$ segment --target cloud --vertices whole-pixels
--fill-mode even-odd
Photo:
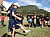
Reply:
[[[40,7],[44,6],[40,3],[35,3],[38,1],[34,0],[13,0],[15,1],[19,1],[15,3],[18,5],[18,6],[25,5],[35,5],[39,7]],[[6,8],[7,9],[11,6],[12,2],[3,1],[3,4]],[[19,4],[20,4],[21,5],[19,5]]]
[[[40,7],[44,6],[40,3],[35,3],[38,1],[34,0],[17,0],[19,4],[26,5],[35,5],[39,7]]]
[[[10,7],[12,3],[12,2],[3,1],[3,4],[8,11],[9,6]],[[16,2],[16,3],[18,6],[20,5]]]
[[[50,2],[50,0],[42,0],[43,5],[44,4],[48,4],[46,3]]]
[[[50,2],[50,0],[46,0],[46,2]]]
[[[50,12],[50,8],[44,7],[44,10],[48,11],[49,12]]]

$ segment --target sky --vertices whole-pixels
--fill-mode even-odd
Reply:
[[[43,9],[49,12],[50,12],[50,0],[3,0],[3,4],[6,8],[7,9],[12,5],[10,4],[15,3],[19,6],[23,6],[30,5],[36,5],[39,9]]]

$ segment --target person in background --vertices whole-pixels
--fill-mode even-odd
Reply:
[[[22,18],[22,20],[20,20],[20,22],[23,26],[24,18],[22,14],[21,15],[20,13],[20,18]]]
[[[49,19],[49,14],[47,14],[45,24],[46,22],[46,27],[48,27]]]
[[[44,16],[45,21],[46,21],[46,13]],[[43,23],[45,24],[45,22]]]
[[[31,28],[33,23],[35,29],[35,27],[36,27],[34,23],[34,18],[35,20],[34,15],[34,13],[32,13],[31,17],[32,19]]]
[[[29,12],[26,19],[27,21],[27,23],[25,29],[27,26],[29,22],[29,30],[30,28],[30,24],[31,24],[29,20],[30,18],[31,20],[31,16]]]
[[[15,20],[16,24],[19,23],[21,22],[19,21],[21,20],[17,19]],[[16,15],[16,16],[20,17],[18,11]],[[18,25],[15,27],[20,30]]]
[[[40,20],[40,16],[41,17],[39,13],[39,20]],[[40,25],[40,21],[39,22],[39,27]]]
[[[46,21],[46,15],[45,13],[44,18]]]
[[[42,14],[40,14],[40,21],[42,17]],[[42,23],[41,20],[39,26],[42,26],[40,24]]]
[[[36,27],[39,27],[40,17],[39,16],[39,12],[36,17]]]
[[[9,22],[8,28],[8,32],[11,33],[11,28],[10,17],[10,13],[8,13],[7,16],[7,18]]]
[[[5,17],[3,15],[5,14],[1,13],[1,23],[3,28],[4,22]]]
[[[45,21],[45,20],[43,15],[42,14],[41,20],[42,24],[42,28],[44,25],[43,25]]]

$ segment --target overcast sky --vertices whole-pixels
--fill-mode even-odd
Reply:
[[[10,4],[15,3],[19,6],[23,6],[30,5],[34,5],[38,6],[39,9],[43,9],[49,12],[50,12],[50,0],[4,0],[3,3],[3,4],[6,8],[7,9],[12,5]]]

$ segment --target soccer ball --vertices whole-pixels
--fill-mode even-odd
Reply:
[[[32,21],[32,19],[28,20],[31,21]]]

